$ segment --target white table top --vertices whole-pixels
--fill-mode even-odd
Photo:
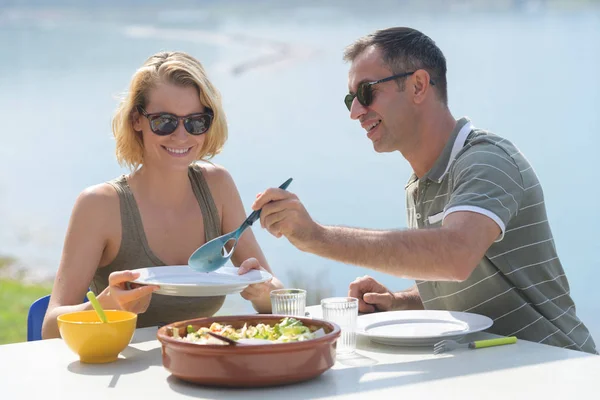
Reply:
[[[169,400],[183,398],[214,399],[351,399],[431,399],[461,399],[470,398],[507,400],[516,398],[567,399],[575,396],[575,390],[589,398],[597,397],[597,381],[600,377],[600,356],[523,341],[516,344],[476,350],[459,350],[442,355],[433,355],[431,349],[390,347],[371,343],[367,338],[359,337],[356,355],[351,358],[338,360],[332,369],[315,379],[302,383],[278,387],[254,389],[229,389],[207,388],[186,383],[171,376],[162,366],[160,344],[156,339],[156,328],[137,329],[131,344],[115,363],[92,365],[82,364],[60,339],[6,345],[0,346],[0,394],[3,399],[29,399],[38,398],[46,400],[131,399],[139,398]],[[320,307],[308,307],[313,317],[320,316]],[[471,336],[476,339],[494,337],[484,332]]]

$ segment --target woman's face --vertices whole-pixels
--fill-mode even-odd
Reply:
[[[157,135],[151,130],[149,120],[143,115],[136,112],[133,125],[135,130],[142,132],[143,146],[143,165],[148,166],[157,166],[164,169],[185,169],[196,160],[206,138],[206,134],[192,135],[186,131],[182,118],[178,122],[177,127],[173,133],[163,136]],[[180,86],[169,83],[161,83],[148,92],[148,102],[145,108],[146,114],[168,113],[180,117],[202,113],[207,111],[200,101],[196,88],[192,86]]]

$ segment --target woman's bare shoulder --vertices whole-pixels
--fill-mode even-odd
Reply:
[[[230,205],[234,202],[239,201],[239,193],[232,177],[228,171],[221,165],[210,163],[197,163],[194,168],[199,168],[208,186],[212,196],[222,218],[225,212],[225,209],[229,209]]]
[[[105,182],[85,188],[79,195],[76,200],[74,208],[74,213],[78,213],[89,214],[90,216],[106,218],[114,215],[119,216],[119,197],[114,187],[108,183]]]
[[[196,163],[194,166],[195,169],[200,171],[212,190],[213,188],[221,188],[221,190],[227,188],[235,187],[233,179],[230,173],[221,165],[208,162],[204,162],[202,163]]]

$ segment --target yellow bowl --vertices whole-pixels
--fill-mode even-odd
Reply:
[[[70,349],[79,355],[80,361],[86,363],[107,363],[117,360],[119,353],[127,347],[131,340],[135,331],[137,319],[137,315],[131,312],[116,310],[105,310],[108,323],[102,323],[94,310],[63,314],[57,318],[58,325],[61,336]]]

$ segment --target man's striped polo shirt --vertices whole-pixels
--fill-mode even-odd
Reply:
[[[462,282],[434,281],[417,281],[417,286],[425,308],[470,312],[489,316],[494,322],[489,332],[566,348],[596,353],[595,343],[586,327],[577,317],[574,303],[570,295],[569,283],[559,260],[547,216],[542,188],[532,167],[520,151],[509,141],[486,131],[475,129],[467,118],[461,118],[442,153],[431,170],[419,180],[413,173],[406,187],[408,222],[410,228],[433,228],[441,226],[445,217],[454,212],[467,211],[485,215],[497,223],[501,230],[501,235],[492,245],[468,279]]]

